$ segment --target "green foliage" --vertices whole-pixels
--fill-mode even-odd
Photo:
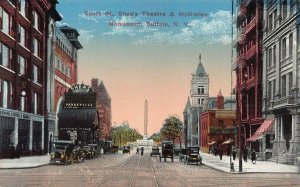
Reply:
[[[120,125],[122,126],[113,127],[111,130],[111,136],[113,139],[113,144],[116,145],[123,146],[127,144],[127,142],[134,142],[138,139],[142,139],[143,137],[136,129],[130,128],[129,129],[128,125]]]
[[[167,140],[171,140],[173,141],[178,137],[180,138],[182,134],[183,128],[183,124],[181,120],[176,116],[175,115],[171,115],[166,119],[165,120],[160,132],[163,137]]]
[[[160,142],[161,140],[161,136],[160,131],[159,133],[155,133],[150,136],[150,139],[153,139],[154,142]]]

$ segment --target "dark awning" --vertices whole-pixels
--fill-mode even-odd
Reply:
[[[269,118],[271,119],[266,119],[263,123],[256,131],[254,134],[254,135],[247,139],[247,141],[253,142],[262,138],[263,134],[268,132],[272,132],[272,123],[274,120],[274,118]]]

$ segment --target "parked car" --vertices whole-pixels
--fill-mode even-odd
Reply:
[[[202,162],[202,157],[200,155],[199,151],[199,147],[188,147],[187,152],[186,160],[186,164],[189,164],[189,162],[196,162],[198,166],[199,162],[201,166]]]
[[[93,158],[97,158],[101,157],[101,147],[97,144],[89,144],[87,145],[92,147],[93,154]]]
[[[60,141],[57,141],[53,142],[53,151],[50,155],[50,164],[57,163],[65,164],[69,163],[71,164],[73,163],[74,155],[73,150],[75,146],[74,142],[72,141],[58,140]]]
[[[84,162],[85,154],[84,150],[79,146],[75,146],[74,150],[73,148],[73,153],[74,157],[73,155],[74,160],[78,161],[76,162],[79,163],[79,161],[82,162]]]
[[[83,146],[83,150],[85,154],[85,159],[93,159],[94,158],[94,154],[93,147],[88,145],[87,146]]]
[[[124,146],[122,150],[123,154],[125,153],[129,153],[130,155],[130,146]]]
[[[162,153],[160,155],[160,161],[161,163],[161,159],[164,158],[165,163],[166,162],[166,158],[171,158],[171,159],[173,163],[174,155],[173,145],[172,141],[163,141],[162,144]]]
[[[150,156],[156,155],[160,155],[159,149],[158,146],[154,146],[153,145],[152,150],[150,154]]]

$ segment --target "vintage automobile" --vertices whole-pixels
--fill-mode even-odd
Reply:
[[[130,146],[124,146],[122,150],[123,155],[125,153],[129,153],[130,155]]]
[[[163,141],[162,144],[162,151],[160,155],[160,161],[161,163],[161,159],[164,158],[165,163],[166,162],[166,158],[171,158],[171,159],[173,163],[174,156],[173,149],[173,145],[172,141]]]
[[[50,155],[50,164],[56,163],[65,164],[69,163],[71,164],[73,163],[74,155],[73,150],[75,146],[74,142],[73,141],[59,140],[54,142],[53,143],[53,151]]]
[[[111,153],[115,153],[114,154],[118,153],[119,147],[120,146],[112,146],[111,151]]]
[[[83,149],[79,146],[75,146],[75,148],[73,150],[73,155],[74,161],[75,159],[78,164],[80,160],[81,163],[82,162],[84,162],[85,154]]]
[[[199,151],[199,147],[188,147],[187,149],[186,162],[185,160],[186,164],[189,164],[189,162],[196,162],[198,166],[199,162],[201,166],[202,162],[202,157],[200,155]]]
[[[93,159],[94,158],[94,154],[95,154],[93,150],[93,147],[88,145],[87,146],[83,146],[82,148],[85,154],[85,159]]]
[[[112,141],[105,141],[103,146],[103,150],[104,154],[108,154],[112,152]]]
[[[152,150],[150,154],[150,156],[156,155],[160,155],[159,149],[158,146],[154,146],[153,145]]]
[[[186,160],[187,153],[187,149],[183,148],[183,150],[182,148],[179,154],[179,159],[181,162]]]
[[[93,158],[97,158],[101,157],[101,147],[97,144],[89,144],[87,145],[92,147],[93,154],[94,152]]]

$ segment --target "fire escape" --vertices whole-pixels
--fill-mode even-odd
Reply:
[[[237,41],[236,45],[237,55],[236,63],[234,65],[237,77],[236,88],[236,96],[239,103],[237,110],[239,110],[242,129],[242,135],[244,140],[250,137],[263,122],[261,113],[262,83],[262,71],[261,44],[261,24],[262,6],[260,0],[243,0],[239,2],[237,9]]]

